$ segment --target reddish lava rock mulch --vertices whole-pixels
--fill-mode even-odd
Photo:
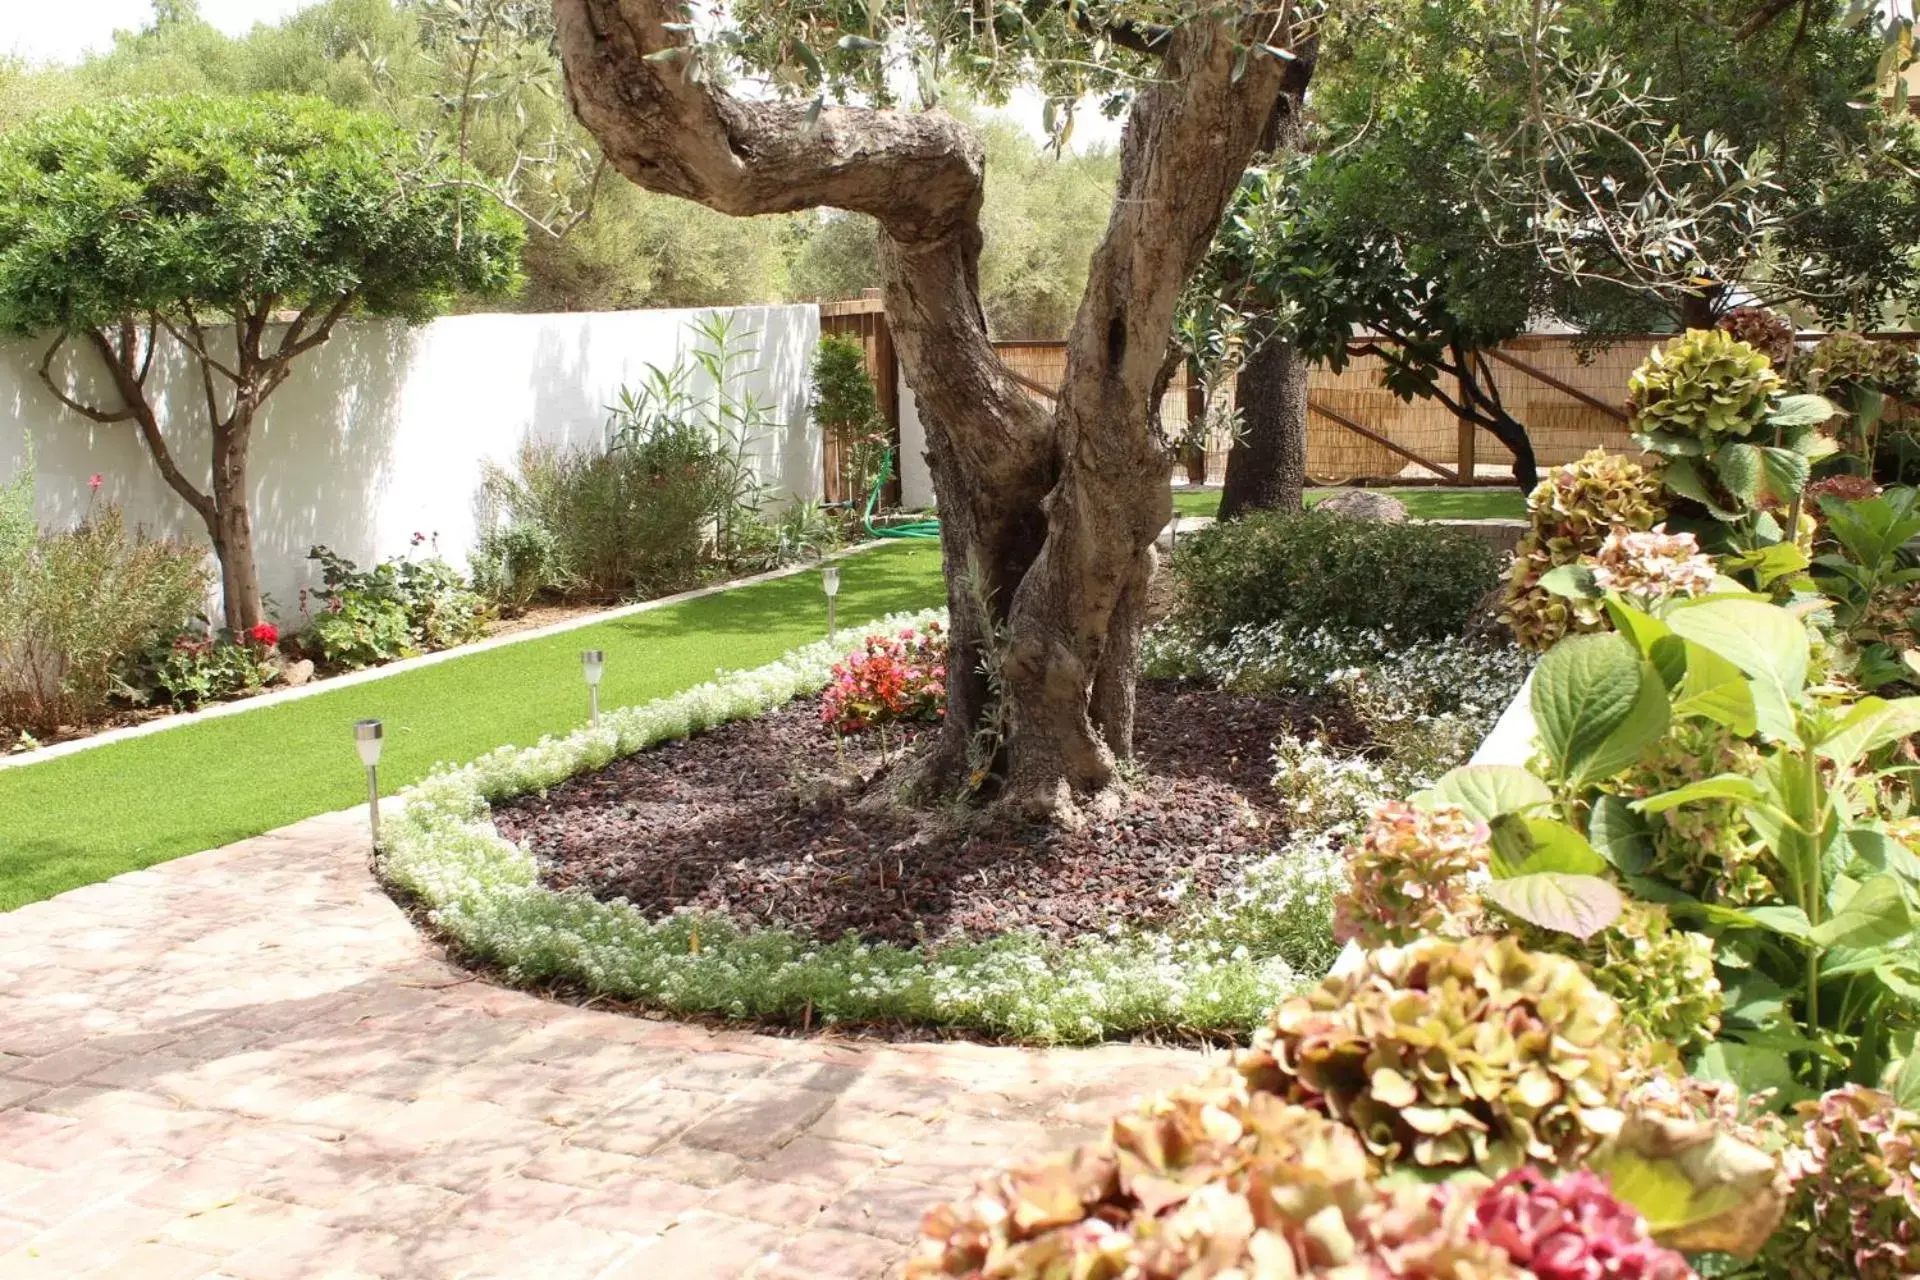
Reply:
[[[626,899],[653,918],[683,907],[724,914],[745,927],[781,926],[829,941],[851,931],[869,940],[909,943],[1030,930],[1062,938],[1119,923],[1151,926],[1178,910],[1168,890],[1181,882],[1204,894],[1268,848],[1278,816],[1270,798],[1271,743],[1325,711],[1311,704],[1163,685],[1142,685],[1137,703],[1136,752],[1146,768],[1117,816],[1071,832],[988,816],[952,817],[892,805],[884,766],[897,763],[928,726],[889,729],[885,764],[878,733],[850,736],[839,750],[821,723],[818,699],[802,699],[759,718],[652,749],[494,810],[502,834],[531,844],[549,886]]]

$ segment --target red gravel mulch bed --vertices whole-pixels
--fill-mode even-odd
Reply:
[[[1175,885],[1204,895],[1268,849],[1281,818],[1271,800],[1271,742],[1323,719],[1344,719],[1324,705],[1165,685],[1141,685],[1135,747],[1143,766],[1118,814],[1070,832],[1008,818],[908,810],[892,802],[886,773],[929,727],[890,728],[885,762],[878,733],[849,736],[840,750],[822,725],[818,699],[802,699],[762,717],[642,752],[494,810],[501,833],[532,845],[548,885],[626,900],[656,919],[683,907],[722,914],[747,927],[779,926],[830,941],[851,931],[869,940],[909,943],[1033,930],[1060,939],[1116,924],[1155,926],[1176,913]]]

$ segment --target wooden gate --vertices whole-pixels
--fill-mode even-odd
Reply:
[[[900,443],[900,412],[898,362],[878,290],[870,290],[860,299],[819,303],[821,334],[843,334],[857,338],[863,346],[867,371],[873,383],[878,406],[896,451]],[[845,443],[829,436],[823,440],[823,490],[826,501],[864,503],[867,494],[849,492]],[[898,464],[883,498],[890,504],[898,504],[899,498]]]

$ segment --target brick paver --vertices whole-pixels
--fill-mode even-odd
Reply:
[[[384,1277],[683,1278],[880,1277],[897,1269],[926,1207],[966,1188],[982,1165],[1080,1139],[1127,1096],[1189,1078],[1202,1063],[1197,1053],[1142,1047],[1034,1051],[963,1044],[879,1044],[730,1033],[555,1004],[472,979],[425,944],[370,877],[358,814],[333,815],[0,914],[0,1279],[249,1280]]]

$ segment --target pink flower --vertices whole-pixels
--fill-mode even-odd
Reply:
[[[1552,1181],[1536,1169],[1525,1168],[1509,1172],[1480,1195],[1468,1234],[1505,1251],[1512,1262],[1543,1280],[1690,1280],[1695,1274],[1680,1255],[1654,1242],[1640,1213],[1614,1198],[1607,1181],[1587,1171],[1575,1171]]]
[[[101,486],[103,482],[103,477],[101,473],[94,473],[90,478],[88,482],[90,490],[97,491]]]

